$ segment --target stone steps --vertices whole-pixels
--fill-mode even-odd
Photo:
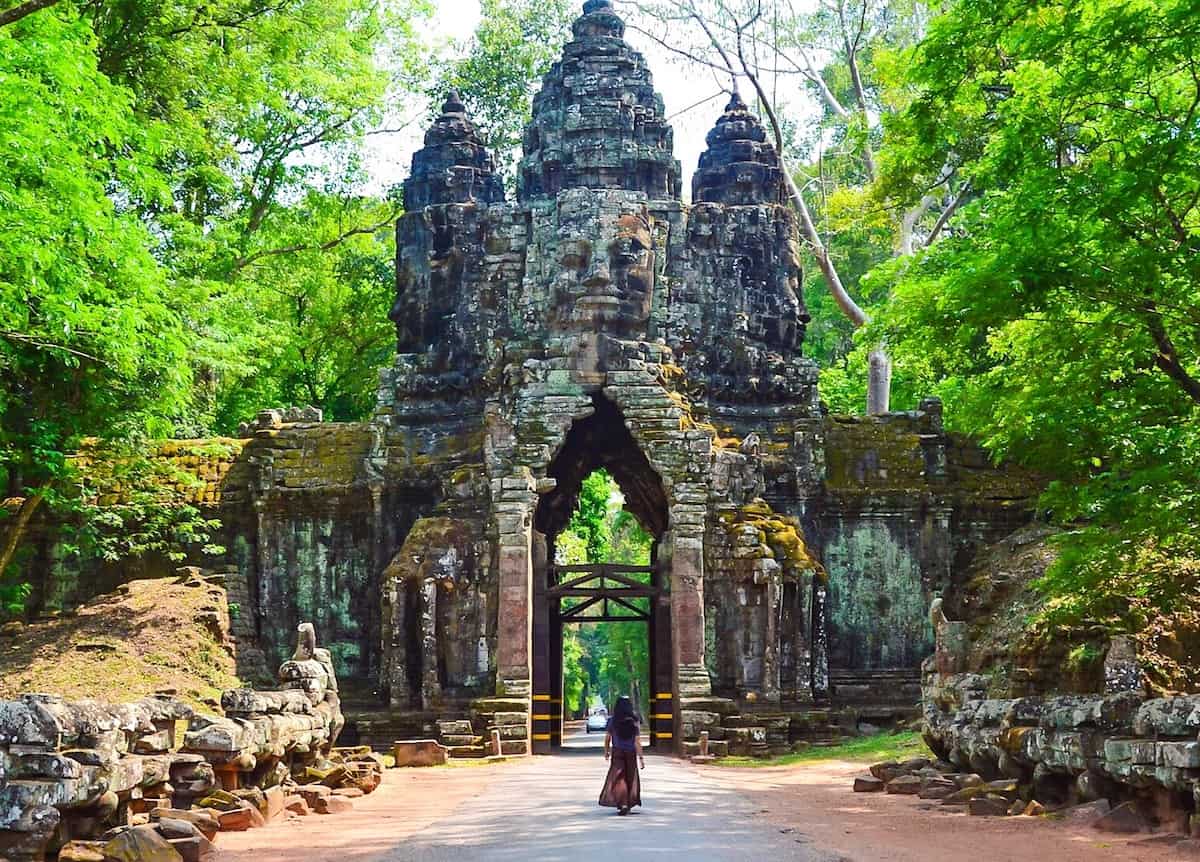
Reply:
[[[441,737],[442,744],[450,748],[482,745],[484,740],[482,736],[471,734],[446,734]]]
[[[448,755],[453,758],[464,759],[481,759],[490,756],[490,746],[485,745],[481,744],[453,745],[447,746],[448,750]]]
[[[920,669],[853,669],[853,670],[831,670],[829,677],[830,697],[834,704],[841,705],[871,704],[876,705],[894,704],[911,706],[920,700]]]

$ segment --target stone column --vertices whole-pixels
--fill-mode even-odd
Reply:
[[[667,534],[670,538],[671,616],[673,635],[673,646],[677,693],[680,698],[710,696],[711,684],[705,664],[703,574],[703,507],[697,507],[701,524],[679,523],[679,514],[694,515],[698,513],[677,511],[688,507],[680,506],[673,514],[674,529]]]
[[[429,709],[437,705],[441,697],[440,681],[438,675],[438,653],[437,610],[439,587],[436,579],[428,578],[422,583],[420,597],[421,657],[421,698],[422,708]]]
[[[532,671],[533,684],[531,724],[531,751],[536,754],[549,754],[552,747],[551,711],[550,706],[553,696],[553,659],[550,601],[546,594],[549,572],[548,545],[545,535],[533,529],[531,542],[532,564]]]
[[[780,623],[783,610],[783,589],[780,575],[777,569],[768,573],[764,591],[766,617],[765,622],[763,665],[761,685],[761,693],[764,700],[773,703],[778,703],[780,698],[780,651],[781,629]]]
[[[502,479],[502,498],[496,505],[496,515],[499,534],[498,561],[499,600],[497,634],[497,694],[527,697],[531,695],[532,595],[532,538],[531,515],[535,498],[529,476]]]

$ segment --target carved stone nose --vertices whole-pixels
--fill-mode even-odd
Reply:
[[[611,275],[609,266],[607,260],[594,258],[585,275],[583,283],[589,289],[594,290],[606,287],[611,284]]]

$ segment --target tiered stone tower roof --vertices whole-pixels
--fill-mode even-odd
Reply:
[[[519,196],[523,201],[552,196],[564,188],[620,189],[643,192],[652,200],[679,199],[681,170],[673,155],[673,133],[666,121],[662,99],[655,91],[644,57],[623,40],[625,25],[608,0],[589,0],[584,6],[584,14],[572,25],[574,39],[565,46],[562,59],[544,77],[542,90],[534,100],[532,120],[525,131],[524,156],[520,165]]]
[[[425,147],[413,155],[411,176],[404,182],[404,200],[406,209],[413,211],[434,205],[475,201],[484,204],[504,202],[504,192],[492,155],[487,151],[474,126],[467,117],[465,108],[457,91],[451,91],[443,105],[441,114],[427,132],[424,139]]]
[[[766,203],[786,205],[787,201],[780,160],[761,123],[749,110],[738,93],[734,92],[724,112],[706,138],[708,148],[702,155],[692,181],[692,203],[708,202],[735,205],[748,205]]]

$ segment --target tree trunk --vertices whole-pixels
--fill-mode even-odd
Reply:
[[[9,525],[5,535],[3,547],[0,551],[0,576],[2,576],[14,557],[26,530],[34,514],[42,502],[49,487],[47,483],[23,501],[12,524]]]
[[[60,0],[30,0],[10,9],[0,12],[0,27],[7,26],[14,23],[31,14],[56,4]]]
[[[867,403],[867,415],[880,415],[889,412],[890,402],[890,392],[892,369],[891,361],[882,343],[869,353],[869,369]]]

